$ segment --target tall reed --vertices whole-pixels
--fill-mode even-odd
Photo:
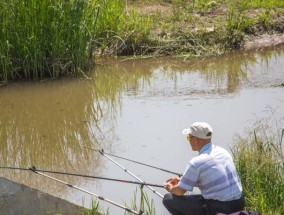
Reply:
[[[98,52],[102,55],[106,54],[121,55],[130,55],[141,54],[140,48],[144,45],[148,45],[149,43],[148,37],[150,33],[150,29],[151,21],[148,16],[144,16],[140,14],[135,10],[127,7],[126,0],[99,0],[99,14],[96,27],[96,47]]]
[[[72,0],[68,1],[60,0],[44,0],[40,1],[34,0],[11,0],[9,1],[0,1],[0,8],[0,80],[4,81],[17,78],[22,79],[40,79],[46,77],[56,77],[70,73],[78,73],[85,69],[87,64],[92,58],[92,51],[97,13],[96,0]]]
[[[248,210],[257,210],[266,215],[284,215],[284,149],[282,144],[283,136],[283,128],[281,136],[279,129],[275,128],[277,132],[267,123],[264,124],[259,124],[255,127],[245,136],[239,136],[233,149],[237,168],[240,174]],[[282,136],[282,138],[278,137]]]
[[[12,79],[41,79],[47,77],[56,77],[68,74],[75,74],[85,72],[93,59],[94,49],[103,54],[132,54],[140,51],[138,49],[146,41],[149,34],[149,29],[150,21],[147,17],[143,17],[133,10],[127,9],[125,0],[44,0],[40,1],[34,0],[13,0],[9,1],[0,1],[0,81],[6,81]]]
[[[101,207],[99,202],[94,200],[92,200],[91,203],[91,207],[90,209],[82,208],[79,214],[77,215],[109,215],[108,209],[105,213]]]
[[[132,201],[132,206],[129,207],[138,212],[143,212],[144,215],[155,215],[155,209],[153,201],[153,199],[149,199],[148,195],[147,194],[143,189],[143,187],[140,187],[140,197],[138,197],[140,199],[137,199],[138,192],[138,187],[134,192],[134,193]],[[130,215],[130,213],[129,212],[125,212],[125,215]]]

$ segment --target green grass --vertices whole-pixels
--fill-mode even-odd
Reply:
[[[155,215],[155,211],[154,207],[153,200],[150,200],[146,192],[144,192],[143,188],[140,187],[139,191],[140,193],[139,200],[138,197],[138,189],[135,190],[131,204],[132,205],[128,205],[128,203],[123,204],[128,208],[138,212],[143,211],[143,214],[146,215]],[[91,209],[83,209],[80,211],[80,215],[109,215],[110,213],[108,209],[107,209],[105,213],[104,211],[100,206],[99,202],[97,201],[92,201],[92,204]],[[126,211],[125,211],[124,210],[124,214],[127,215],[131,215],[134,214]],[[121,209],[122,211],[123,213],[123,209]]]
[[[97,201],[92,201],[91,208],[92,209],[82,209],[82,212],[81,210],[80,215],[100,215],[104,214],[105,215],[109,215],[109,212],[103,212],[103,210],[100,206],[99,202]]]
[[[104,55],[104,54],[111,55],[125,55],[132,54],[138,52],[141,45],[148,42],[147,37],[149,34],[149,29],[150,21],[148,17],[144,17],[138,14],[136,10],[131,9],[127,10],[126,1],[116,0],[100,0],[100,7],[98,19],[96,27],[96,41],[97,53]]]
[[[5,82],[9,80],[22,79],[39,79],[48,78],[85,73],[93,62],[94,53],[108,54],[133,53],[144,43],[148,31],[149,20],[140,16],[133,10],[126,11],[125,1],[117,0],[73,0],[69,1],[59,0],[45,0],[41,1],[33,0],[13,0],[9,1],[0,1],[0,81]]]
[[[244,6],[246,9],[253,8],[264,8],[271,9],[279,7],[284,7],[284,2],[279,0],[270,0],[266,1],[262,0],[256,0],[246,1],[242,0],[244,1],[240,1]]]
[[[267,121],[263,120],[258,122],[246,135],[237,138],[233,151],[235,158],[237,168],[241,178],[245,197],[248,210],[252,211],[257,210],[266,215],[284,215],[284,158],[283,135],[284,130],[276,126],[271,127],[271,120]]]
[[[94,1],[74,0],[69,1],[53,0],[45,0],[41,1],[31,0],[13,0],[9,1],[1,1],[0,4],[0,60],[0,80],[17,79],[42,79],[46,77],[56,77],[70,73],[77,73],[85,70],[88,63],[91,60],[97,9]]]
[[[145,189],[140,187],[140,195],[138,200],[137,197],[138,193],[137,189],[138,190],[137,188],[134,193],[132,202],[130,208],[138,212],[142,211],[144,215],[155,215],[155,209],[153,201],[154,200],[150,200],[146,192],[142,189]],[[125,214],[129,215],[131,214],[126,212]]]
[[[224,1],[218,0],[214,1],[210,0],[191,1],[191,0],[161,0],[155,2],[168,8],[170,12],[159,12],[150,14],[151,19],[156,21],[151,26],[154,35],[150,35],[151,43],[147,48],[152,49],[152,53],[163,55],[179,55],[193,57],[216,55],[222,54],[231,50],[240,48],[245,37],[245,35],[252,34],[272,33],[279,30],[284,31],[277,27],[281,21],[277,22],[279,14],[283,14],[283,1],[279,0],[264,1],[256,0],[249,1],[243,0]],[[139,11],[145,3],[139,0],[131,1]],[[154,1],[150,1],[148,5],[155,5]]]

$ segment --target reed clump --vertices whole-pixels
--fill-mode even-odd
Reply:
[[[12,0],[10,1],[0,1],[0,8],[0,80],[5,81],[11,79],[42,79],[48,77],[56,77],[70,73],[76,73],[84,71],[91,59],[94,39],[94,34],[97,12],[96,1],[73,0],[69,1],[57,0],[44,0],[40,1],[32,0]]]
[[[104,212],[100,205],[101,204],[97,201],[92,200],[91,204],[91,208],[89,209],[82,208],[82,210],[77,214],[80,215],[109,215],[109,212],[108,211]]]
[[[126,10],[126,1],[116,0],[73,0],[69,1],[59,0],[45,0],[41,1],[31,0],[0,1],[0,81],[5,82],[9,80],[20,79],[39,79],[48,78],[85,73],[92,64],[94,58],[94,54],[107,54],[111,55],[130,54],[135,53],[147,39],[149,32],[149,20],[141,16],[134,10]]]
[[[139,212],[143,212],[144,215],[154,215],[156,214],[153,199],[150,199],[146,192],[143,189],[143,187],[140,187],[140,197],[138,197],[138,187],[134,192],[134,193],[133,197],[130,209],[131,208],[136,211]],[[130,215],[130,213],[126,212],[125,211],[125,215]]]
[[[267,124],[260,124],[253,128],[247,136],[238,136],[233,151],[237,168],[242,182],[244,194],[246,201],[246,207],[252,211],[257,210],[266,215],[283,215],[284,213],[284,149],[282,144],[284,127],[281,132],[276,132]],[[280,129],[275,130],[279,131]]]
[[[142,53],[145,49],[141,48],[146,44],[148,44],[151,42],[147,39],[150,33],[150,29],[151,21],[148,16],[144,16],[138,13],[137,10],[128,7],[127,1],[123,0],[102,0],[98,2],[99,10],[99,14],[96,27],[95,44],[96,50],[96,54],[101,55],[110,55],[114,56],[125,55],[135,55],[135,53]]]

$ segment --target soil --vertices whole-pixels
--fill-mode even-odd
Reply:
[[[265,34],[258,36],[252,36],[245,39],[244,43],[241,48],[245,50],[254,49],[260,49],[268,47],[272,47],[279,46],[284,44],[284,33],[280,34],[276,34],[268,35],[270,34]]]

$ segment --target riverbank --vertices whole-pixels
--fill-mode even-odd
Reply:
[[[270,0],[266,1],[254,0],[250,1],[240,0],[227,1],[215,0],[202,0],[198,1],[180,0],[151,0],[147,1],[135,0],[119,1],[115,0],[95,1],[79,1],[67,3],[61,0],[57,2],[46,1],[42,4],[36,4],[35,0],[24,6],[19,0],[14,0],[10,2],[0,2],[2,17],[0,36],[0,83],[4,84],[10,81],[19,80],[38,80],[54,78],[65,76],[84,76],[96,62],[95,59],[128,57],[133,58],[164,56],[179,56],[186,58],[216,56],[235,50],[244,49],[257,49],[265,47],[279,45],[284,43],[284,2],[280,0]],[[33,19],[37,16],[38,20]]]
[[[245,40],[244,41],[241,47],[241,49],[245,50],[258,49],[263,49],[263,48],[279,46],[284,44],[284,34],[271,34],[273,35],[266,34],[262,34],[264,35],[256,36],[252,36],[248,38]]]
[[[275,1],[268,1],[264,3],[255,0],[248,3],[244,1],[231,1],[230,3],[222,1],[203,1],[195,2],[183,0],[184,1],[148,1],[147,3],[138,0],[134,0],[129,3],[128,8],[136,10],[144,16],[150,17],[152,23],[148,39],[153,43],[157,43],[160,45],[155,47],[149,45],[150,54],[157,55],[179,55],[192,57],[196,57],[222,54],[229,51],[239,49],[259,49],[276,46],[284,44],[284,3]]]

